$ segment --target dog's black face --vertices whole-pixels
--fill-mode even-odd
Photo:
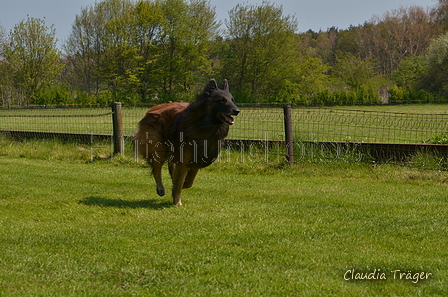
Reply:
[[[225,80],[223,89],[218,88],[215,80],[211,80],[207,87],[205,91],[209,95],[208,99],[211,104],[211,112],[215,115],[217,119],[228,125],[233,125],[235,119],[231,116],[237,116],[240,111],[235,104],[233,96],[230,94],[227,80]]]

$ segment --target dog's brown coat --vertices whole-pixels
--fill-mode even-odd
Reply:
[[[239,111],[229,91],[227,80],[223,88],[219,89],[215,80],[211,80],[202,93],[191,103],[176,102],[157,105],[150,109],[145,116],[139,123],[137,132],[135,133],[134,140],[140,153],[152,167],[158,194],[162,196],[165,192],[162,182],[161,170],[164,163],[168,163],[169,170],[173,183],[173,202],[176,206],[182,204],[180,195],[183,188],[188,188],[192,186],[199,169],[208,166],[216,159],[219,154],[222,142],[228,133],[229,125],[233,124],[232,115],[237,115]]]

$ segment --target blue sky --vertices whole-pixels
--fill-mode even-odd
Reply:
[[[284,6],[283,7],[284,14],[295,15],[299,23],[299,31],[303,32],[311,29],[315,31],[324,30],[333,26],[343,29],[347,28],[351,25],[356,25],[364,23],[375,15],[381,15],[385,12],[404,6],[416,5],[424,7],[432,6],[436,5],[437,0],[315,0],[279,0],[269,2]],[[60,43],[65,40],[71,30],[71,26],[76,16],[80,12],[81,8],[95,3],[95,0],[0,0],[0,25],[6,28],[7,32],[22,20],[27,18],[27,15],[38,18],[45,18],[47,25],[54,24]],[[211,4],[216,7],[218,18],[223,21],[228,17],[228,11],[234,7],[239,3],[246,3],[253,4],[262,3],[262,0],[258,1],[224,0],[210,0]]]

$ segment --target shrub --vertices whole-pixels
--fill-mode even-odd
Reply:
[[[423,103],[440,103],[447,102],[447,99],[440,96],[440,95],[423,90],[408,89],[394,85],[388,89],[390,95],[389,99],[389,103],[394,104],[402,104]]]
[[[51,85],[44,88],[36,94],[34,98],[33,103],[37,105],[48,105],[67,104],[71,104],[75,103],[74,98],[71,91],[69,86],[65,84],[60,83],[60,84]]]

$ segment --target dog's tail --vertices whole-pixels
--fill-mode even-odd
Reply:
[[[143,119],[138,123],[137,128],[134,132],[132,138],[133,142],[135,146],[155,146],[159,143],[164,143],[164,137],[162,131],[163,127],[161,119],[159,114],[147,113]]]
[[[134,143],[140,139],[141,131],[141,121],[140,121],[137,126],[137,128],[133,133],[132,138],[131,138]]]

